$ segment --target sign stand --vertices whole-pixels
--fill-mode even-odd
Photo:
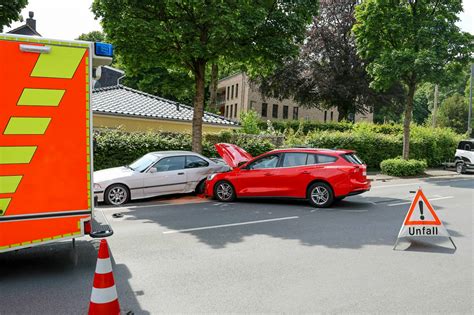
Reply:
[[[456,251],[457,247],[445,227],[436,214],[433,208],[420,188],[419,188],[413,200],[400,230],[395,244],[392,250],[395,250],[401,238],[413,236],[414,237],[448,237]]]

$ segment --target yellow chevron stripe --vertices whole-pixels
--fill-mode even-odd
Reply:
[[[30,162],[37,148],[36,146],[12,146],[10,147],[0,147],[0,164],[26,164]]]
[[[23,176],[21,175],[15,175],[13,176],[0,176],[0,193],[14,193],[16,190]]]
[[[11,198],[0,198],[0,216],[1,216],[5,214],[9,204],[11,200]]]
[[[4,135],[37,135],[44,134],[52,118],[21,117],[12,117],[9,122],[5,130]]]
[[[53,46],[50,53],[40,55],[34,68],[31,74],[32,77],[61,78],[72,78],[86,50],[85,48],[75,48],[69,47]]]
[[[18,102],[17,105],[22,106],[58,106],[66,90],[50,89],[41,89],[25,88],[22,93]]]

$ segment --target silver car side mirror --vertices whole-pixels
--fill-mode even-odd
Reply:
[[[152,167],[151,169],[150,167],[149,173],[156,173],[157,171],[158,170],[154,167]]]

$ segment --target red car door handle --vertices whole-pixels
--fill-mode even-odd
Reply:
[[[271,176],[274,174],[270,173],[264,173],[265,176]]]
[[[301,174],[310,174],[310,172],[308,171],[302,171]]]

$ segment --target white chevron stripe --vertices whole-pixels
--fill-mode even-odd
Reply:
[[[112,268],[110,258],[107,258],[103,259],[99,258],[97,261],[96,270],[95,272],[98,274],[103,274],[110,273],[112,272]]]
[[[117,299],[117,294],[116,287],[114,284],[112,287],[100,289],[96,288],[93,288],[92,291],[91,298],[91,302],[99,304],[109,303]]]

